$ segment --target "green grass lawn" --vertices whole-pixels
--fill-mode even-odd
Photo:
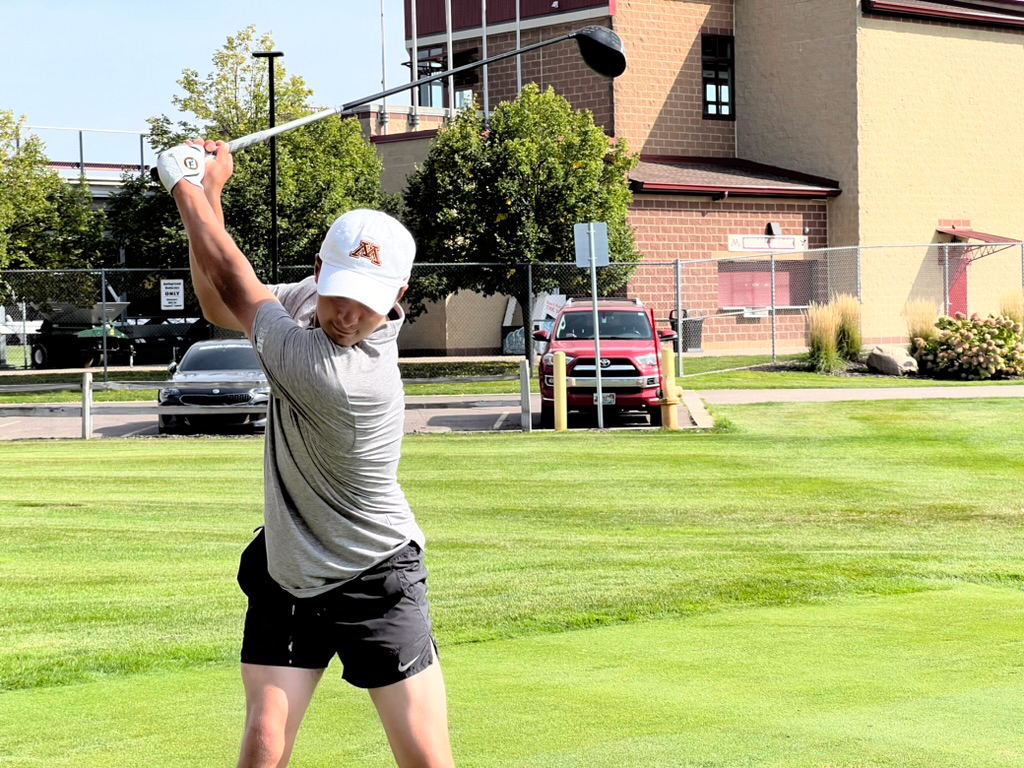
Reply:
[[[1024,411],[1015,401],[977,400],[716,407],[731,426],[715,433],[600,433],[412,436],[406,442],[401,480],[427,534],[433,610],[451,694],[453,737],[460,766],[851,766],[1009,766],[1024,763],[1024,662],[1024,437],[1019,428]],[[107,440],[0,443],[5,478],[0,495],[0,563],[4,620],[0,625],[0,761],[6,766],[215,765],[233,762],[243,713],[236,661],[243,602],[233,582],[238,554],[260,520],[262,440]],[[387,766],[391,759],[366,697],[341,685],[334,669],[310,712],[293,764]]]

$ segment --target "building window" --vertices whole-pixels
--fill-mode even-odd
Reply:
[[[432,75],[445,70],[446,56],[443,47],[418,49],[418,66],[417,79]],[[443,95],[444,83],[440,80],[429,83],[418,86],[419,94],[418,102],[421,107],[443,107]]]
[[[703,117],[709,119],[735,120],[734,74],[734,38],[730,35],[709,35],[701,35],[702,53]]]

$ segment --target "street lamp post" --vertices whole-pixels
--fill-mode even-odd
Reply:
[[[271,265],[272,279],[275,284],[280,282],[279,277],[279,247],[278,224],[277,179],[277,156],[276,137],[270,137],[270,180],[271,214],[272,218],[271,227],[272,232],[271,247]],[[285,55],[280,51],[259,51],[252,54],[255,58],[266,58],[268,62],[269,74],[269,128],[274,128],[276,124],[275,70],[274,59]]]

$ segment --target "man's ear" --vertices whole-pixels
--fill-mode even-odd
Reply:
[[[319,279],[319,275],[321,271],[322,261],[319,255],[315,258],[314,275],[314,280],[316,284]]]

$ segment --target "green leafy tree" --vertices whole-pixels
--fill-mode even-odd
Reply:
[[[588,111],[577,111],[551,88],[543,92],[535,85],[528,85],[515,101],[501,103],[488,121],[476,108],[465,109],[439,134],[422,166],[411,176],[405,195],[404,219],[418,242],[418,261],[468,265],[418,276],[410,288],[410,314],[421,312],[425,303],[461,290],[515,296],[524,309],[530,306],[525,264],[575,263],[574,224],[600,220],[608,223],[610,266],[599,270],[599,292],[604,296],[622,287],[635,269],[623,263],[641,260],[627,219],[631,196],[626,173],[637,163],[622,141],[612,144]],[[533,268],[533,292],[559,290],[570,295],[590,295],[589,271],[574,268],[542,268]],[[528,312],[524,312],[524,327],[529,325]]]
[[[49,167],[44,145],[38,137],[24,133],[24,118],[16,119],[12,111],[0,110],[0,267],[31,268],[78,268],[103,266],[113,249],[104,239],[105,218],[102,211],[93,209],[88,188],[83,179],[79,184],[69,184]]]
[[[320,243],[334,218],[351,208],[395,206],[380,194],[381,162],[355,119],[327,119],[277,137],[280,265],[311,266]],[[187,68],[177,82],[183,92],[171,100],[180,111],[193,115],[195,120],[174,122],[166,116],[150,118],[151,144],[158,151],[196,137],[230,140],[268,127],[269,93],[267,63],[251,56],[253,51],[274,49],[274,42],[268,34],[258,35],[251,25],[230,38],[212,57],[213,70],[205,75]],[[171,197],[149,178],[126,178],[122,190],[113,197],[110,210],[113,238],[124,245],[129,263],[153,268],[187,266],[187,244]],[[234,177],[223,192],[226,226],[261,275],[269,278],[271,258],[271,211],[269,203],[270,146],[259,144],[236,154]],[[275,95],[278,124],[313,112],[312,93],[300,76],[288,75],[279,58],[275,64]]]

